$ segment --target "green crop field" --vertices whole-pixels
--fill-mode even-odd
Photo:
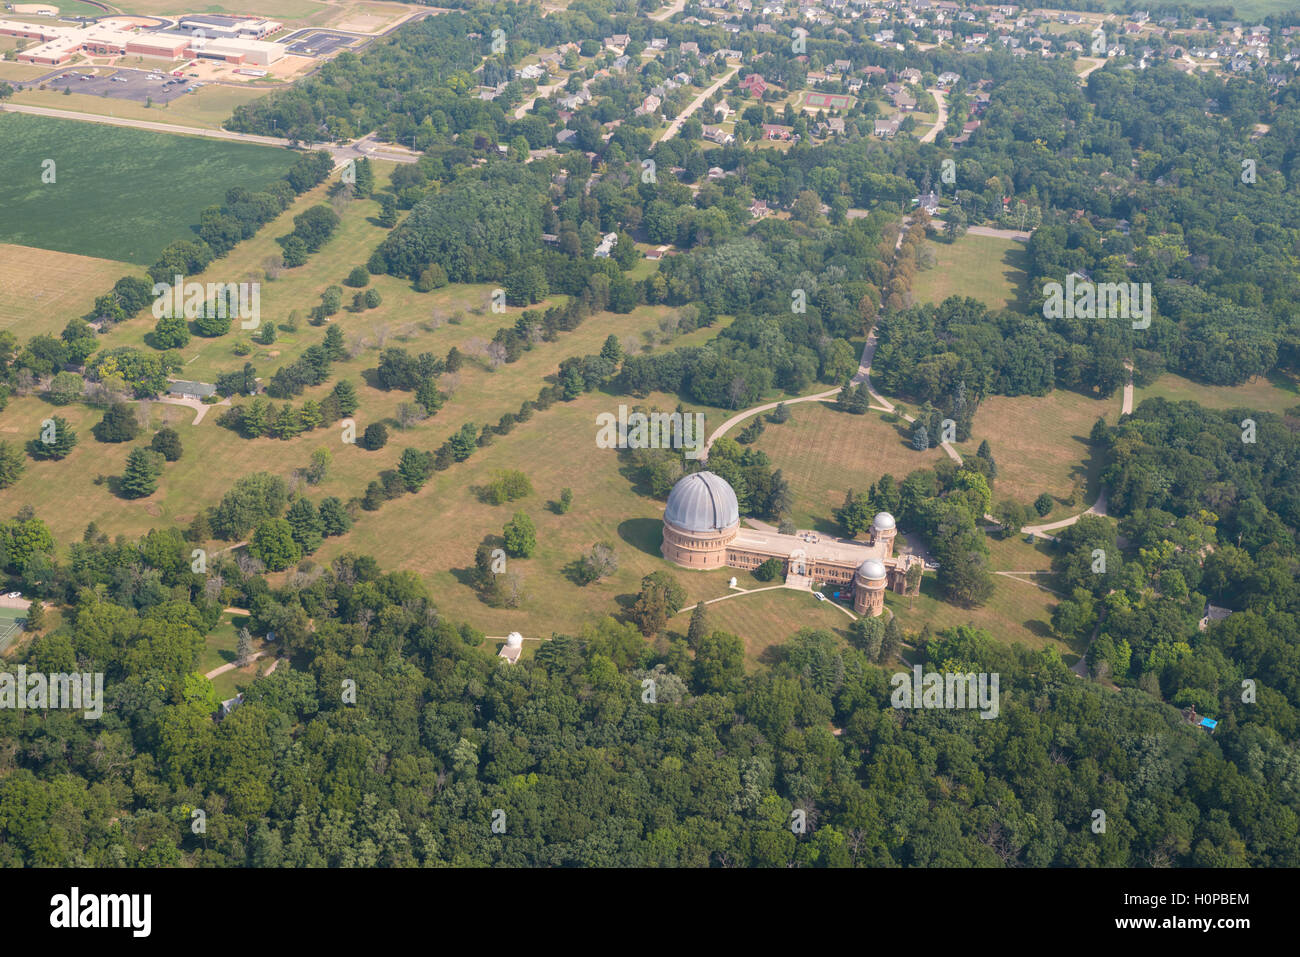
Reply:
[[[145,265],[152,263],[169,242],[190,236],[202,209],[220,201],[228,187],[241,185],[256,189],[282,176],[296,159],[296,153],[276,148],[213,141],[74,121],[7,113],[0,117],[0,209],[0,241]],[[48,160],[54,160],[54,182],[41,182]]]

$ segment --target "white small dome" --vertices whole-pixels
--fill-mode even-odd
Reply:
[[[513,649],[522,647],[523,636],[517,632],[511,632],[507,637],[506,642],[507,646]]]
[[[867,559],[857,568],[857,576],[868,581],[878,581],[886,579],[887,575],[885,567],[882,562],[875,559]]]
[[[873,520],[873,525],[876,530],[891,530],[895,528],[895,521],[892,515],[883,511],[876,514]]]

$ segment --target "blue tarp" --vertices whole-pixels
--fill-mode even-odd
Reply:
[[[1206,717],[1201,719],[1200,725],[1214,731],[1217,726],[1217,720]]]

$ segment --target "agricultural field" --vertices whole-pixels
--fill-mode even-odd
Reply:
[[[1045,397],[1022,396],[1018,397],[990,396],[982,401],[974,419],[970,441],[954,445],[963,456],[973,456],[982,440],[988,440],[998,472],[993,491],[994,504],[1009,496],[1027,505],[1045,491],[1057,500],[1052,512],[1042,521],[1050,521],[1080,511],[1097,497],[1100,464],[1089,447],[1089,435],[1096,420],[1103,416],[1111,425],[1118,421],[1121,399],[1119,393],[1105,400],[1057,389]],[[1086,502],[1074,505],[1065,504],[1079,478],[1086,482]]]
[[[1017,301],[1019,288],[1025,279],[1024,267],[1025,248],[1023,243],[1008,239],[967,234],[952,243],[936,239],[926,245],[936,258],[933,268],[919,271],[913,281],[912,291],[914,300],[919,303],[938,303],[953,295],[973,297],[993,309],[1010,308]]]
[[[140,272],[139,267],[109,259],[100,259],[25,246],[0,244],[0,330],[10,330],[22,341],[39,334],[58,335],[70,319],[85,316],[91,309],[95,298],[122,276]]]
[[[855,415],[837,411],[831,406],[818,401],[789,405],[790,419],[782,425],[768,423],[755,445],[769,456],[774,468],[780,468],[795,498],[792,518],[799,527],[835,533],[840,531],[833,518],[833,510],[842,506],[848,490],[864,491],[882,475],[890,473],[900,480],[913,470],[932,466],[945,455],[938,447],[922,453],[912,449],[910,428],[903,422],[887,423],[877,412]],[[728,434],[741,430],[748,421]]]
[[[1241,408],[1273,412],[1281,415],[1300,405],[1300,381],[1279,370],[1267,377],[1260,377],[1242,385],[1233,387],[1202,385],[1172,373],[1166,373],[1149,386],[1135,388],[1134,409],[1146,398],[1161,397],[1171,401],[1194,401],[1207,408],[1220,409]]]
[[[0,114],[0,137],[7,145],[0,159],[0,208],[6,213],[0,224],[0,241],[148,266],[170,241],[188,236],[203,207],[219,202],[227,189],[237,184],[256,189],[282,176],[297,158],[291,151],[239,143],[213,142],[139,130],[19,114]],[[55,161],[55,182],[41,182],[47,158]]]

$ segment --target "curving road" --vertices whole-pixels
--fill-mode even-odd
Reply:
[[[948,118],[948,112],[944,92],[939,89],[933,89],[928,91],[935,97],[938,108],[936,121],[933,127],[920,139],[920,143],[929,143],[934,141],[938,134],[946,125]]]

